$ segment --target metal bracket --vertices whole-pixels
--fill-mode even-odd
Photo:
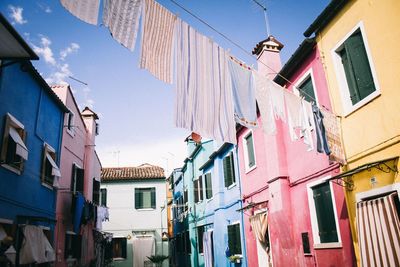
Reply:
[[[352,179],[351,178],[345,179],[348,177],[340,177],[336,179],[331,180],[333,181],[332,182],[342,187],[346,188],[346,190],[351,191],[354,189],[354,183]],[[347,180],[349,181],[346,181]]]

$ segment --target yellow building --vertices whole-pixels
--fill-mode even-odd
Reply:
[[[358,266],[400,266],[400,235],[399,210],[400,178],[398,174],[400,149],[400,0],[359,0],[355,1],[333,0],[306,31],[305,36],[315,35],[325,69],[333,108],[335,113],[340,117],[343,143],[347,164],[343,166],[342,173],[336,178],[344,185],[356,258]]]

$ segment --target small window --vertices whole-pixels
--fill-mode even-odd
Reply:
[[[100,182],[98,181],[94,178],[93,179],[93,188],[92,192],[93,192],[92,196],[92,200],[94,204],[99,205],[100,201]]]
[[[71,191],[74,193],[80,192],[82,195],[84,191],[84,169],[80,168],[78,165],[74,164],[72,166],[72,172],[71,187]]]
[[[197,179],[193,181],[194,185],[194,197],[195,203],[198,203],[202,201],[203,199],[203,185],[202,176],[199,176],[198,179]]]
[[[112,241],[113,259],[126,259],[127,257],[127,239],[125,238],[113,238]]]
[[[70,233],[66,233],[65,238],[65,244],[64,255],[65,259],[80,259],[81,257],[82,240],[82,236]]]
[[[101,201],[100,205],[106,207],[107,205],[107,190],[106,188],[102,188],[101,190],[100,188],[101,196]]]
[[[254,148],[253,135],[252,131],[249,131],[249,132],[244,138],[245,157],[246,171],[250,171],[252,169],[256,166],[255,157],[255,152]]]
[[[203,253],[204,252],[203,247],[203,240],[204,228],[205,230],[204,226],[198,226],[197,229],[197,233],[198,247],[199,253]]]
[[[212,186],[212,178],[211,173],[207,173],[206,175],[205,173],[205,181],[206,193],[206,197],[207,199],[211,199],[213,197]]]
[[[155,187],[151,187],[153,188],[135,188],[135,209],[155,209],[156,207],[156,192]]]
[[[331,243],[338,243],[339,241],[338,228],[336,218],[336,209],[331,190],[331,184],[327,181],[309,187],[308,191],[310,204],[311,218],[316,217],[316,220],[312,224],[313,236],[314,242],[318,247],[318,244]]]
[[[311,103],[316,103],[316,97],[312,81],[311,75],[308,75],[306,79],[298,86],[297,87],[299,90],[300,95],[302,98],[303,96],[305,100]]]
[[[233,154],[234,153],[230,152],[229,155],[224,158],[223,161],[224,179],[225,187],[229,187],[235,183],[235,179],[234,162]]]
[[[46,144],[44,145],[43,154],[42,165],[41,180],[43,184],[52,187],[58,187],[59,185],[59,179],[61,175],[59,168],[56,163],[56,156],[55,151],[50,145]]]
[[[75,116],[73,112],[71,111],[70,110],[67,114],[66,112],[65,119],[67,131],[70,135],[74,136],[75,132],[74,126],[75,127],[74,123],[75,123],[74,119]]]
[[[98,123],[96,123],[95,126],[95,134],[96,136],[100,134],[99,133],[100,127]]]
[[[240,224],[238,223],[236,224],[228,225],[227,229],[228,231],[228,243],[229,251],[231,255],[241,255],[242,253],[241,243],[240,230]]]
[[[26,132],[23,125],[15,118],[11,114],[7,113],[5,117],[5,126],[3,134],[2,146],[1,155],[1,162],[2,166],[15,172],[19,175],[23,169],[23,165],[24,161],[28,159],[28,150],[25,143],[26,136]]]

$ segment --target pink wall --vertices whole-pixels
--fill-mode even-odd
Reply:
[[[342,242],[342,248],[324,249],[314,250],[309,206],[308,201],[307,184],[331,174],[332,176],[338,173],[339,165],[330,165],[328,157],[315,151],[307,152],[306,147],[301,140],[297,141],[290,141],[288,125],[277,120],[277,135],[266,136],[260,128],[253,131],[257,166],[252,172],[245,173],[243,144],[242,137],[247,133],[248,129],[242,129],[238,134],[238,147],[241,173],[242,189],[246,206],[249,201],[253,202],[268,201],[268,216],[273,262],[274,266],[352,266],[354,262],[353,250],[343,190],[340,186],[334,185],[334,191],[340,231]],[[312,70],[319,105],[331,108],[325,76],[319,57],[319,51],[315,48],[302,63],[291,77],[287,77],[295,84],[307,71]],[[250,226],[248,218],[254,210],[249,209],[245,214],[245,229],[248,260],[248,266],[258,266],[258,258],[255,239]],[[301,236],[302,232],[308,232],[310,239],[311,255],[304,255]],[[253,197],[246,198],[249,194]],[[292,86],[288,86],[290,91]]]

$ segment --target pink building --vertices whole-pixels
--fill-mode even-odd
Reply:
[[[96,227],[95,217],[93,212],[100,203],[100,186],[101,164],[95,150],[95,137],[97,134],[97,115],[87,107],[81,112],[80,112],[71,90],[68,85],[51,86],[53,90],[68,108],[70,112],[65,115],[60,164],[61,176],[59,188],[57,192],[57,196],[55,240],[56,258],[55,266],[89,266],[90,262],[95,259],[93,231]],[[86,219],[77,219],[79,205],[78,196],[82,196],[84,200],[86,210],[90,211],[86,215],[82,214]],[[81,224],[82,220],[86,222]]]
[[[328,179],[339,173],[339,164],[331,161],[327,155],[318,153],[315,149],[309,152],[301,139],[297,141],[291,141],[287,124],[277,119],[277,133],[273,135],[265,135],[261,127],[253,131],[243,128],[237,131],[239,156],[242,181],[242,191],[244,204],[246,243],[248,266],[269,266],[268,261],[275,266],[351,266],[355,265],[349,222],[344,197],[343,188]],[[275,74],[275,82],[301,95],[308,101],[315,101],[318,105],[330,109],[330,102],[322,64],[314,39],[306,39],[281,70],[279,52],[283,46],[271,36],[257,45],[253,52],[259,59],[258,70],[273,79],[271,72],[265,65],[271,66],[275,71],[293,83],[288,85],[286,80]],[[257,224],[262,225],[268,224],[268,229],[263,237],[257,236]]]

